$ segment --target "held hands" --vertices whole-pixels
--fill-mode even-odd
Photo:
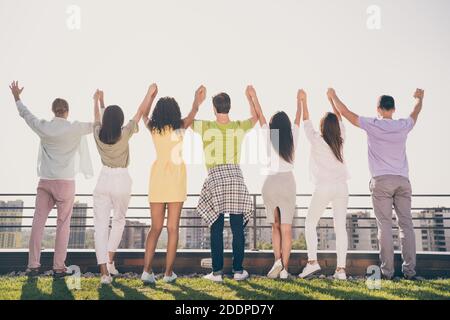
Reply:
[[[151,84],[148,90],[148,93],[152,99],[155,99],[158,93],[158,87],[156,83],[152,83],[154,84]]]
[[[298,89],[297,98],[298,102],[305,103],[307,100],[307,94],[305,90],[304,89],[300,89],[299,91]]]
[[[414,98],[420,100],[421,102],[424,98],[424,90],[422,89],[418,89],[420,88],[416,89],[415,93],[414,94]]]
[[[248,99],[254,101],[257,97],[256,91],[252,85],[248,85],[246,89],[246,95]]]
[[[336,94],[335,89],[331,88],[330,87],[327,91],[327,96],[330,101],[334,99],[336,96]]]
[[[104,101],[104,94],[102,90],[97,89],[93,97],[94,101],[96,102],[100,102]]]
[[[20,100],[20,96],[24,89],[24,87],[20,88],[19,85],[18,81],[13,81],[9,87],[13,95],[16,102]]]
[[[205,101],[206,97],[207,90],[206,90],[205,86],[202,85],[196,90],[195,95],[194,104],[197,108],[198,107]]]

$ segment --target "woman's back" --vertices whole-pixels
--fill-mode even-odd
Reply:
[[[307,119],[304,123],[305,134],[311,144],[310,167],[310,172],[312,180],[316,184],[331,182],[345,182],[349,177],[348,171],[344,162],[339,161],[331,148],[320,134],[320,133],[315,130],[311,121]],[[345,128],[341,120],[339,124],[341,131],[341,138],[345,140]]]
[[[183,162],[182,153],[184,133],[183,129],[174,130],[170,128],[167,128],[160,133],[155,130],[151,133],[156,152],[157,157],[156,161],[163,162],[171,162],[174,164],[180,164]]]
[[[138,124],[134,120],[130,120],[126,126],[122,128],[122,132],[120,138],[116,143],[112,144],[108,144],[101,141],[100,136],[100,131],[103,125],[99,122],[95,123],[94,128],[94,136],[99,153],[101,158],[102,164],[108,167],[113,168],[124,168],[128,167],[130,161],[129,148],[129,140],[134,133],[138,132]]]

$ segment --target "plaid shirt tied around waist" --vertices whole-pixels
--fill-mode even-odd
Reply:
[[[197,212],[207,224],[211,227],[221,214],[244,214],[244,224],[246,225],[253,213],[254,207],[251,197],[245,184],[242,172],[239,165],[228,164],[214,167],[208,171],[208,176],[204,183],[200,196],[197,208]]]

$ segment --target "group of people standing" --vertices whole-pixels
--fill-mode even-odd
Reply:
[[[87,177],[94,175],[85,136],[93,134],[103,166],[93,193],[96,256],[100,268],[102,284],[109,284],[118,272],[114,262],[115,254],[121,241],[132,188],[132,180],[127,169],[130,162],[129,140],[139,129],[138,123],[142,120],[149,131],[156,150],[156,159],[151,168],[148,198],[152,223],[146,242],[142,281],[147,284],[156,282],[152,267],[156,246],[163,227],[167,210],[167,225],[168,239],[164,282],[173,282],[178,277],[173,270],[178,243],[180,215],[187,196],[187,176],[182,154],[183,137],[188,127],[201,136],[208,175],[204,183],[196,211],[210,227],[212,272],[204,278],[217,282],[223,281],[224,254],[223,235],[225,216],[229,217],[233,238],[233,272],[235,281],[245,280],[250,276],[243,266],[245,249],[245,228],[255,208],[245,183],[240,166],[241,145],[246,134],[259,122],[262,128],[267,152],[267,175],[262,191],[268,221],[272,224],[272,239],[275,261],[268,274],[269,278],[289,278],[288,268],[292,244],[292,225],[296,209],[296,182],[293,173],[300,126],[303,119],[305,134],[311,145],[310,171],[315,187],[305,222],[308,262],[298,277],[307,278],[320,270],[317,255],[317,224],[328,205],[332,204],[336,237],[337,265],[334,278],[345,280],[347,244],[346,219],[348,199],[347,181],[349,177],[344,155],[345,130],[342,117],[368,133],[369,163],[372,178],[370,185],[379,234],[381,269],[386,280],[394,276],[394,253],[392,235],[392,207],[394,207],[399,223],[404,275],[409,279],[415,279],[415,243],[411,212],[411,187],[408,177],[408,164],[406,154],[406,138],[417,121],[425,92],[418,88],[413,96],[418,100],[409,119],[392,120],[396,102],[389,96],[380,97],[377,108],[378,118],[360,117],[348,109],[332,88],[326,93],[333,109],[321,119],[320,128],[317,132],[309,118],[307,93],[300,89],[297,96],[297,109],[293,125],[285,111],[273,115],[268,124],[254,87],[248,85],[246,92],[252,117],[242,121],[232,121],[229,116],[232,99],[224,92],[213,97],[215,121],[196,120],[197,113],[206,96],[206,89],[203,85],[196,91],[192,108],[184,119],[177,101],[171,97],[160,98],[152,110],[158,91],[156,83],[151,85],[133,118],[124,126],[125,118],[122,109],[116,105],[105,107],[103,91],[97,90],[94,95],[94,123],[68,122],[69,105],[64,99],[56,99],[51,107],[55,117],[50,121],[38,120],[22,102],[20,96],[23,90],[16,81],[10,85],[20,115],[41,140],[38,161],[39,182],[29,250],[28,275],[39,275],[41,243],[47,217],[55,204],[57,209],[57,225],[53,271],[56,278],[66,276],[65,262],[69,237],[70,222],[75,194],[75,176],[79,171]]]

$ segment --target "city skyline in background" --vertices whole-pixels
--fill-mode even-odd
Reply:
[[[450,208],[429,208],[425,210],[413,210],[413,217],[417,251],[429,251],[450,252]],[[27,248],[31,229],[30,225],[31,219],[22,217],[29,216],[32,211],[25,207],[23,200],[11,200],[9,201],[0,201],[0,249],[20,249]],[[353,210],[348,211],[347,217],[348,247],[349,251],[378,251],[377,228],[376,221],[370,210]],[[183,209],[180,232],[179,249],[210,249],[210,230],[194,209]],[[71,228],[68,249],[94,249],[94,229],[92,225],[92,211],[87,204],[77,201],[74,205],[74,210],[71,220]],[[144,249],[147,234],[150,224],[150,219],[143,219],[135,214],[129,214],[126,220],[126,225],[119,249]],[[266,215],[262,203],[257,203],[257,228],[254,234],[252,227],[245,228],[247,249],[266,250],[272,249],[271,240],[271,226],[265,220]],[[323,217],[319,222],[317,230],[319,250],[336,250],[336,237],[334,231],[332,217]],[[306,245],[304,233],[304,220],[297,214],[293,224],[293,250],[306,250]],[[43,240],[43,249],[50,249],[54,248],[55,232],[55,217],[54,213],[48,223]],[[224,233],[225,249],[231,249],[232,233],[227,219]],[[157,245],[157,249],[165,249],[167,245],[167,234],[165,229]],[[395,250],[400,250],[399,230],[395,227],[393,231],[394,246]],[[24,215],[24,206],[27,210]]]
[[[244,93],[245,86],[251,83],[255,86],[267,117],[282,108],[293,118],[296,106],[296,90],[302,87],[308,91],[311,116],[317,129],[322,114],[330,108],[324,92],[331,85],[354,112],[367,116],[374,116],[378,95],[390,93],[397,99],[396,117],[407,117],[415,104],[412,95],[417,86],[426,89],[424,108],[416,127],[411,133],[407,144],[413,193],[448,193],[450,145],[437,142],[449,136],[450,108],[445,107],[450,85],[450,22],[445,15],[450,9],[450,2],[443,0],[433,0],[433,5],[418,0],[412,1],[348,1],[345,6],[330,0],[310,1],[244,1],[153,1],[139,2],[124,9],[125,3],[103,1],[77,1],[76,5],[80,10],[80,28],[72,31],[67,24],[70,14],[66,10],[74,3],[64,0],[57,3],[47,0],[37,2],[2,0],[0,4],[0,37],[3,49],[0,64],[0,103],[5,121],[1,128],[0,193],[34,193],[37,185],[36,162],[39,140],[19,116],[8,88],[11,80],[20,80],[25,87],[23,98],[26,105],[40,118],[51,119],[50,103],[57,96],[66,98],[71,105],[70,120],[92,121],[92,95],[97,87],[104,89],[107,104],[120,104],[129,118],[134,113],[150,83],[158,82],[161,96],[176,96],[184,115],[190,110],[195,90],[201,83],[207,87],[208,97],[198,115],[198,119],[213,119],[210,97],[221,90],[230,93],[232,100],[232,119],[249,118],[249,109]],[[347,123],[345,156],[352,178],[349,183],[350,193],[368,193],[369,171],[367,161],[367,146],[365,133]],[[147,193],[150,167],[155,157],[154,148],[149,134],[141,123],[140,132],[130,141],[131,155],[130,173],[134,181],[133,193]],[[188,193],[198,193],[206,175],[200,138],[188,131],[185,140],[184,155],[186,159],[200,156],[200,163],[188,165]],[[313,186],[309,179],[309,144],[301,133],[295,169],[298,193],[312,193]],[[88,138],[96,176],[89,180],[77,177],[77,193],[92,193],[101,164],[93,139]],[[259,164],[242,165],[250,193],[260,193],[264,178]],[[375,4],[380,10],[380,28],[372,30],[366,25],[371,16],[366,10]],[[250,146],[254,141],[250,136],[245,143]]]

